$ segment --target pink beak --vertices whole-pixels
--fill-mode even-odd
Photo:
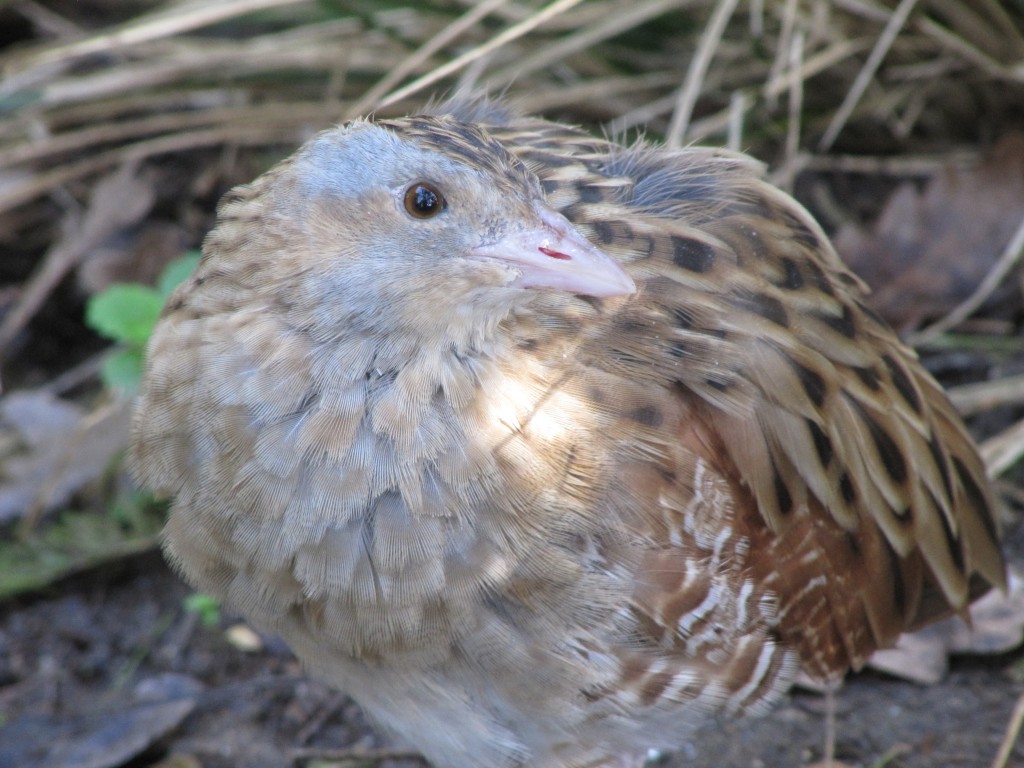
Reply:
[[[632,294],[637,290],[634,281],[613,258],[594,246],[576,230],[568,219],[544,205],[536,204],[534,209],[540,221],[539,225],[514,232],[495,242],[477,246],[469,252],[470,257],[503,263],[518,271],[519,275],[513,285],[525,288],[546,288],[595,297],[608,297]]]

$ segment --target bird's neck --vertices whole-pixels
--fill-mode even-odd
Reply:
[[[512,310],[499,322],[477,326],[454,336],[437,336],[430,342],[405,335],[400,342],[386,336],[373,338],[367,348],[360,385],[365,393],[364,434],[375,442],[379,466],[390,468],[393,476],[382,481],[399,489],[413,514],[444,515],[465,507],[459,499],[480,498],[480,489],[494,487],[501,452],[527,432],[540,434],[546,441],[557,441],[575,401],[562,391],[577,365],[576,352],[581,340],[582,313],[593,313],[595,308],[579,300],[541,297],[548,300]],[[446,487],[452,494],[430,501],[427,486]],[[587,420],[582,412],[571,418]]]

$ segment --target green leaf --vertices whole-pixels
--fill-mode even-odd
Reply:
[[[141,349],[134,346],[130,348],[114,349],[103,361],[100,372],[105,388],[131,395],[137,392],[142,379],[144,359]]]
[[[218,626],[221,617],[219,600],[209,595],[201,593],[194,593],[186,597],[183,603],[186,611],[197,614],[204,627],[211,628]]]
[[[140,505],[138,511],[126,516],[123,511],[118,515],[68,511],[63,513],[52,523],[24,538],[13,536],[0,540],[0,602],[17,595],[42,589],[58,580],[94,567],[155,549],[158,543],[158,533],[164,521],[163,506],[155,505],[141,497],[123,502]]]
[[[160,276],[157,288],[164,302],[176,287],[190,277],[198,265],[201,255],[198,250],[191,250],[180,257],[168,263]]]
[[[142,346],[148,340],[159,316],[163,303],[163,298],[153,289],[137,284],[115,284],[90,298],[86,308],[86,323],[99,334],[109,339]]]

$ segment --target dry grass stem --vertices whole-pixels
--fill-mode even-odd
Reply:
[[[946,168],[968,168],[978,163],[980,154],[976,148],[966,149],[953,148],[939,155],[919,155],[911,154],[893,157],[860,156],[856,155],[816,155],[807,164],[807,170],[834,173],[848,173],[892,177],[897,178],[930,176]]]
[[[102,152],[71,163],[60,165],[53,169],[5,186],[0,186],[0,213],[34,199],[49,191],[75,180],[96,174],[126,161],[135,161],[165,154],[230,143],[247,145],[296,144],[304,138],[294,126],[274,126],[252,125],[246,129],[237,125],[225,127],[215,127],[171,134]]]
[[[781,27],[779,31],[778,44],[768,75],[768,83],[776,82],[784,72],[799,72],[791,67],[792,38],[797,19],[796,13],[797,9],[797,0],[784,0],[781,13]],[[771,93],[767,87],[765,91],[769,104],[774,106],[773,97],[779,92]],[[786,85],[787,89],[791,89],[792,85]]]
[[[1012,269],[1019,264],[1024,253],[1024,219],[1022,219],[1009,242],[992,268],[973,292],[944,317],[913,335],[910,340],[912,344],[924,344],[938,335],[955,327],[966,319],[981,306],[1003,282]]]
[[[1024,404],[1024,373],[995,380],[957,386],[948,391],[951,400],[961,414],[967,416],[1004,406]]]
[[[791,192],[795,178],[800,140],[801,119],[803,112],[803,78],[794,78],[792,87],[789,92],[789,110],[780,184],[785,189]],[[794,71],[799,71],[802,66],[804,47],[804,35],[803,31],[797,31],[792,37],[788,68]]]
[[[218,2],[197,1],[176,4],[129,22],[109,31],[42,51],[25,62],[20,78],[11,76],[5,85],[0,85],[0,95],[21,86],[24,79],[33,80],[33,75],[38,75],[56,65],[67,66],[74,60],[93,54],[110,55],[139,44],[165,38],[264,9],[309,2],[309,0],[222,0]]]
[[[818,145],[820,151],[826,151],[830,149],[852,113],[863,94],[905,23],[917,0],[902,0],[892,14],[868,58],[833,118]]]
[[[457,58],[417,79],[381,100],[380,107],[388,106],[416,93],[458,71],[470,63],[487,55],[509,42],[521,37],[541,25],[550,18],[566,11],[578,4],[583,0],[557,0],[533,15]]]
[[[700,43],[690,63],[685,81],[678,93],[673,110],[672,117],[665,139],[666,145],[672,148],[680,148],[689,125],[691,116],[712,58],[718,46],[726,26],[736,7],[737,0],[718,0],[713,14],[700,38]]]
[[[590,25],[553,42],[540,45],[536,51],[530,53],[523,59],[502,68],[487,79],[486,88],[498,89],[539,70],[564,60],[572,55],[633,28],[672,9],[694,4],[694,0],[650,0],[639,4],[630,3],[622,5],[621,9],[595,20]]]
[[[1010,764],[1010,760],[1015,746],[1018,742],[1024,722],[1024,693],[1022,693],[1016,704],[1009,720],[998,752],[992,763],[990,768],[1007,768]]]
[[[726,147],[734,151],[741,151],[743,139],[743,121],[748,104],[748,100],[742,91],[734,91],[730,98]]]
[[[1015,465],[1024,455],[1024,420],[1021,420],[980,444],[980,451],[990,477],[997,477]]]
[[[944,27],[929,19],[922,19],[917,22],[917,26],[928,36],[947,49],[952,53],[979,67],[991,77],[1019,82],[1024,81],[1024,65],[1019,61],[1010,66],[1006,66],[984,53],[975,46]]]
[[[465,32],[478,24],[494,11],[506,4],[509,0],[485,0],[471,8],[465,13],[425,42],[414,52],[394,67],[359,99],[347,112],[346,120],[374,111],[381,98],[404,78],[416,70],[444,47],[460,37]]]

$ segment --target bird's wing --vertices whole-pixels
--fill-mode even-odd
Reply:
[[[900,633],[967,604],[971,597],[1005,581],[993,497],[982,463],[959,417],[935,381],[865,302],[865,286],[843,266],[821,229],[797,203],[760,179],[759,170],[748,158],[719,150],[622,148],[571,129],[538,121],[512,122],[490,128],[539,177],[548,200],[599,246],[627,264],[641,290],[616,309],[580,351],[586,361],[631,383],[646,382],[685,404],[686,420],[674,438],[685,452],[701,458],[732,485],[736,532],[749,543],[748,573],[778,596],[778,631],[798,648],[809,671],[825,677],[862,663],[871,652]]]

